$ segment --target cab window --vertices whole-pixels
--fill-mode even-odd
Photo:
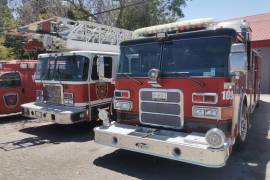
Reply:
[[[0,87],[16,87],[21,86],[21,82],[20,77],[18,73],[7,73],[0,76]]]
[[[105,78],[112,78],[112,57],[104,57],[104,74]]]
[[[112,78],[112,71],[113,61],[112,57],[103,56],[105,57],[103,57],[104,65],[104,77],[107,78]],[[98,66],[98,58],[100,57],[96,56],[93,59],[92,72],[91,76],[92,80],[99,80],[98,69],[97,70]]]
[[[93,59],[92,71],[91,78],[93,80],[99,80],[99,78],[97,68],[97,64],[98,56],[95,56]]]

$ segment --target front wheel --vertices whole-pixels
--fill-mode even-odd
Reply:
[[[249,120],[248,116],[249,117],[246,105],[244,105],[242,109],[241,114],[239,118],[239,133],[237,138],[236,139],[236,147],[240,149],[244,148],[246,146],[248,137],[249,124]]]

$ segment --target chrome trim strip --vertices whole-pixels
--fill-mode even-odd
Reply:
[[[179,105],[179,103],[169,102],[155,101],[141,101],[144,102],[149,103],[162,104],[172,104]]]
[[[111,98],[104,98],[106,99],[102,99],[93,101],[90,102],[91,105],[95,105],[109,102],[113,99]]]
[[[163,113],[159,113],[151,112],[141,111],[142,113],[149,114],[160,115],[173,116],[181,118],[180,115],[169,114]]]

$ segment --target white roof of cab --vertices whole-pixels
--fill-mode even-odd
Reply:
[[[238,32],[241,32],[242,28],[245,28],[250,29],[249,23],[244,20],[228,21],[224,21],[218,22],[213,20],[215,19],[211,18],[203,18],[201,19],[197,19],[182,21],[171,23],[147,27],[135,30],[134,33],[135,36],[144,36],[156,34],[158,33],[175,32],[191,31],[203,29],[208,29],[227,28],[231,28]]]
[[[51,53],[39,54],[38,58],[44,57],[55,56],[72,55],[76,54],[77,55],[95,54],[106,55],[112,55],[116,56],[120,54],[119,53],[111,52],[94,51],[93,51],[69,51],[65,52],[61,52]]]

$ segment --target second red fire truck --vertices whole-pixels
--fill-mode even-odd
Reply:
[[[97,108],[101,108],[110,104],[114,90],[114,85],[112,79],[115,74],[118,57],[118,53],[95,52],[89,51],[71,51],[71,52],[47,54],[40,54],[38,60],[39,60],[37,72],[35,77],[37,85],[36,101],[31,103],[23,104],[22,107],[24,116],[49,120],[59,124],[69,124],[96,119],[97,115]],[[104,73],[98,72],[98,68],[101,69],[101,65]]]
[[[31,102],[35,100],[35,90],[36,86],[33,78],[36,68],[37,61],[33,60],[12,60],[14,61],[0,62],[0,98],[1,96],[0,103],[0,113],[1,115],[21,112],[21,108],[20,105],[26,103]]]
[[[142,38],[121,42],[121,48],[120,63],[117,76],[115,80],[116,86],[113,104],[116,113],[112,116],[107,109],[100,110],[99,118],[103,120],[103,126],[95,128],[95,141],[101,144],[152,155],[208,167],[221,167],[225,165],[234,145],[243,146],[247,140],[250,123],[249,115],[253,112],[260,97],[260,58],[257,52],[251,49],[251,29],[246,21],[222,22],[216,22],[211,19],[200,19],[198,20],[186,21],[144,28],[134,32]]]
[[[23,111],[23,115],[28,117],[48,120],[60,124],[71,124],[83,121],[97,120],[98,109],[106,107],[110,104],[114,93],[114,80],[119,58],[119,44],[122,40],[131,38],[132,34],[130,31],[85,21],[73,22],[74,26],[67,32],[69,33],[65,38],[65,47],[69,49],[80,49],[80,51],[71,51],[55,53],[40,54],[38,58],[38,65],[37,72],[35,77],[37,85],[36,101],[22,105]]]

